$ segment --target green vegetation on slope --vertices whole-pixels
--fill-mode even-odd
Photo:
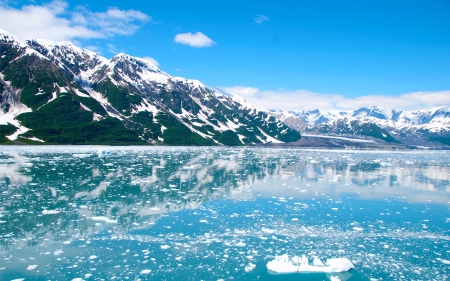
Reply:
[[[222,132],[221,136],[218,139],[219,142],[225,145],[236,146],[242,145],[241,140],[240,142],[239,138],[236,133],[230,130],[228,130],[223,132]]]
[[[197,134],[193,132],[187,127],[175,118],[173,116],[160,112],[156,117],[161,125],[166,127],[162,136],[164,140],[164,143],[171,145],[215,145],[214,141],[204,138]]]
[[[23,135],[26,137],[34,136],[48,142],[64,144],[109,144],[138,143],[142,142],[135,133],[125,127],[120,120],[109,117],[103,120],[96,122],[92,122],[93,113],[82,109],[79,102],[67,96],[63,96],[47,104],[35,112],[21,114],[17,118],[26,127],[32,129]]]
[[[18,129],[16,127],[10,124],[6,124],[8,125],[0,125],[0,143],[4,142],[8,142],[10,140],[5,137],[12,134]]]
[[[106,97],[113,107],[120,111],[123,115],[131,115],[131,105],[141,104],[142,100],[140,96],[138,91],[134,89],[131,85],[126,86],[115,85],[108,77],[99,83],[93,84],[93,89],[101,93]]]
[[[144,139],[149,140],[158,140],[158,138],[162,136],[161,125],[157,123],[153,122],[155,121],[152,113],[150,112],[146,112],[142,111],[135,114],[131,117],[131,120],[135,122],[133,125],[133,129],[135,129]]]

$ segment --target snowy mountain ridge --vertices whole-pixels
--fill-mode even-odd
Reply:
[[[320,134],[339,134],[358,135],[358,133],[351,128],[357,124],[373,124],[386,131],[392,136],[397,139],[402,139],[410,137],[415,137],[427,139],[431,138],[446,139],[450,136],[450,107],[445,107],[412,111],[374,107],[363,107],[355,110],[339,111],[321,110],[317,109],[313,110],[293,111],[272,111],[272,114],[284,122],[289,126],[301,132],[315,133]]]
[[[300,139],[300,134],[290,129],[283,123],[270,115],[268,111],[256,108],[240,97],[227,95],[208,88],[199,81],[172,76],[162,71],[148,60],[121,53],[116,55],[109,60],[94,52],[76,46],[70,42],[55,42],[40,39],[20,40],[0,29],[0,65],[1,101],[0,124],[13,125],[8,130],[22,130],[20,134],[14,134],[25,138],[56,142],[73,142],[65,134],[70,131],[67,127],[73,127],[74,131],[70,135],[76,136],[75,131],[81,130],[76,126],[101,127],[105,124],[115,130],[127,130],[129,137],[120,139],[154,143],[207,145],[218,144],[239,145],[272,142],[288,142]],[[71,116],[76,121],[71,123],[68,116],[65,124],[52,125],[49,108]],[[75,143],[89,143],[97,137],[92,135],[81,138]],[[76,116],[80,113],[84,118]],[[46,117],[41,116],[45,111]]]

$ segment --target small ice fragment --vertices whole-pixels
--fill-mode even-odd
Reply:
[[[330,208],[334,211],[338,211],[338,208]]]
[[[330,279],[330,281],[343,281],[337,276],[331,276]]]
[[[151,273],[151,270],[147,269],[145,269],[141,271],[140,274],[147,274]]]
[[[245,272],[249,272],[253,270],[256,266],[255,264],[249,263],[245,268]]]
[[[53,254],[56,256],[60,255],[64,252],[61,250],[56,250],[56,252],[55,250]]]
[[[450,260],[440,259],[442,258],[437,258],[437,260],[445,264],[446,264],[450,265]]]
[[[44,215],[57,214],[61,212],[57,210],[56,210],[43,210],[42,213]]]
[[[95,216],[91,217],[87,217],[91,219],[91,220],[98,221],[103,221],[107,223],[115,223],[113,224],[117,223],[117,220],[112,220],[106,217],[102,216]]]
[[[22,281],[26,279],[24,278],[20,278],[16,279],[12,279],[11,281]]]
[[[360,227],[353,227],[353,230],[358,231],[363,231],[364,229]]]
[[[30,270],[30,271],[35,269],[39,266],[37,265],[29,265],[26,269],[26,270]]]
[[[262,232],[266,233],[271,234],[275,232],[275,230],[267,228],[264,228],[263,226],[262,231]]]
[[[205,220],[201,220],[198,222],[203,223],[207,223],[209,221]]]
[[[98,257],[96,255],[92,255],[88,258],[91,260],[95,259]]]
[[[240,247],[245,247],[246,245],[246,243],[245,243],[241,241],[241,242],[236,243],[235,246]]]
[[[170,248],[170,246],[168,245],[161,245],[161,249],[165,250]]]
[[[80,278],[76,278],[72,279],[72,281],[84,281],[84,279]]]

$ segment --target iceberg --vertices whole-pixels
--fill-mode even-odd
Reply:
[[[277,256],[272,260],[267,263],[267,268],[269,273],[282,274],[302,272],[305,273],[311,272],[315,272],[336,273],[349,271],[349,270],[354,268],[354,266],[350,260],[346,258],[335,258],[327,259],[326,264],[322,263],[318,257],[314,257],[313,265],[310,265],[308,259],[305,255],[299,256],[295,256],[291,258],[286,254],[279,256]]]

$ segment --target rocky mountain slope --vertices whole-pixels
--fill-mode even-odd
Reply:
[[[336,135],[347,135],[371,137],[391,143],[404,143],[411,144],[423,142],[439,142],[443,144],[450,145],[450,107],[414,111],[394,110],[385,109],[377,107],[364,107],[356,110],[342,111],[340,112],[336,111],[314,110],[289,112],[283,111],[272,112],[273,115],[283,121],[292,128],[307,134]]]
[[[255,108],[237,96],[228,96],[211,90],[198,81],[170,76],[145,59],[119,54],[109,60],[91,51],[80,48],[69,42],[54,43],[50,41],[37,39],[22,41],[4,31],[0,31],[0,142],[16,140],[27,143],[40,142],[72,144],[101,144],[158,143],[176,145],[239,145],[271,142],[275,143],[296,141],[300,138],[300,134],[272,116],[268,111]]]

